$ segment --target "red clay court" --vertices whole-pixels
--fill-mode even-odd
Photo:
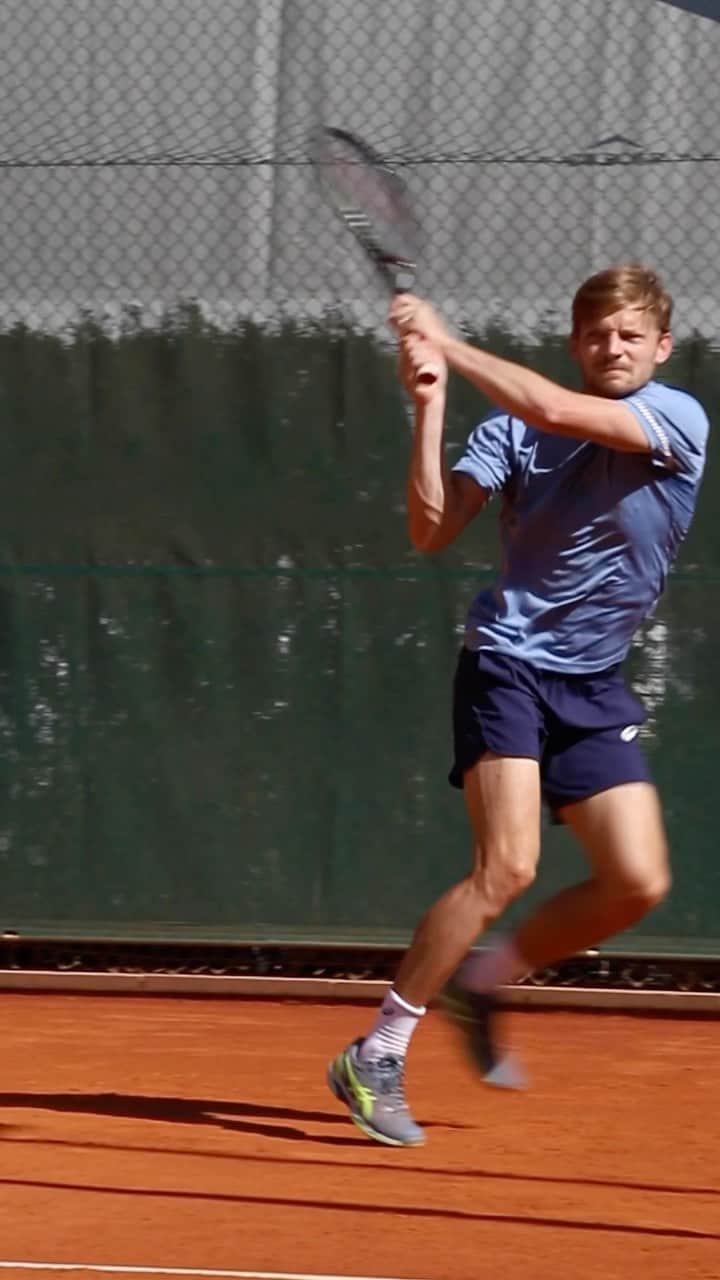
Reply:
[[[357,1277],[399,1280],[626,1280],[716,1280],[720,1275],[720,1188],[718,1146],[717,1068],[720,1033],[716,1019],[642,1014],[514,1010],[507,1014],[508,1029],[528,1071],[530,1088],[518,1095],[478,1085],[441,1015],[432,1011],[410,1050],[407,1097],[429,1136],[425,1148],[396,1150],[373,1144],[357,1132],[324,1085],[325,1061],[369,1020],[369,1008],[332,1001],[6,993],[1,997],[5,1032],[2,1070],[0,1240],[0,1275],[19,1280],[104,1276]]]

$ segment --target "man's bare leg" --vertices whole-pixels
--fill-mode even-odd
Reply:
[[[416,1145],[424,1141],[423,1129],[415,1123],[405,1103],[403,1085],[404,1063],[408,1043],[427,1002],[434,997],[458,965],[478,935],[533,879],[539,852],[540,787],[538,763],[532,759],[499,757],[488,753],[465,775],[465,797],[473,835],[473,871],[434,903],[419,924],[413,940],[399,968],[394,987],[387,992],[370,1032],[340,1052],[328,1066],[328,1084],[333,1093],[348,1106],[354,1123],[376,1141],[397,1145]]]
[[[635,923],[665,896],[670,885],[667,844],[656,788],[646,782],[626,783],[562,808],[560,816],[577,837],[587,857],[593,873],[590,879],[561,891],[537,908],[516,928],[510,941],[516,955],[521,956],[528,971],[542,968],[592,946]],[[466,968],[466,977],[473,990],[489,990],[499,982],[514,980],[520,973],[502,972],[502,956],[480,956]]]
[[[564,808],[561,816],[577,837],[592,867],[593,877],[556,895],[533,912],[514,933],[515,944],[532,968],[538,968],[581,951],[628,927],[641,918],[667,894],[671,882],[666,838],[657,791],[650,783],[638,782],[621,785]]]
[[[500,757],[488,752],[464,775],[464,795],[473,837],[472,872],[443,895],[423,917],[396,974],[394,989],[400,997],[416,1007],[426,1005],[441,989],[478,937],[533,880],[539,855],[540,837],[540,791],[538,762],[524,757]]]

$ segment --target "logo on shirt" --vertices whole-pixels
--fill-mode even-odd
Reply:
[[[633,741],[638,736],[640,726],[636,725],[629,725],[620,730],[620,737],[622,741],[628,743]]]

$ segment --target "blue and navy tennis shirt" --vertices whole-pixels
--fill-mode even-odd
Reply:
[[[623,399],[646,433],[651,453],[632,453],[539,430],[506,413],[495,413],[476,426],[453,469],[467,473],[483,488],[502,497],[500,516],[502,561],[497,582],[477,595],[468,612],[464,645],[473,650],[486,648],[525,660],[538,668],[572,674],[603,670],[623,660],[639,623],[652,611],[664,587],[667,573],[691,521],[704,465],[709,420],[695,398],[674,387],[652,381]]]

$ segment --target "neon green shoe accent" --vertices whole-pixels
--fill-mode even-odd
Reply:
[[[342,1053],[343,1067],[348,1081],[363,1117],[368,1121],[371,1117],[376,1097],[371,1089],[359,1080],[355,1072],[348,1051]]]

